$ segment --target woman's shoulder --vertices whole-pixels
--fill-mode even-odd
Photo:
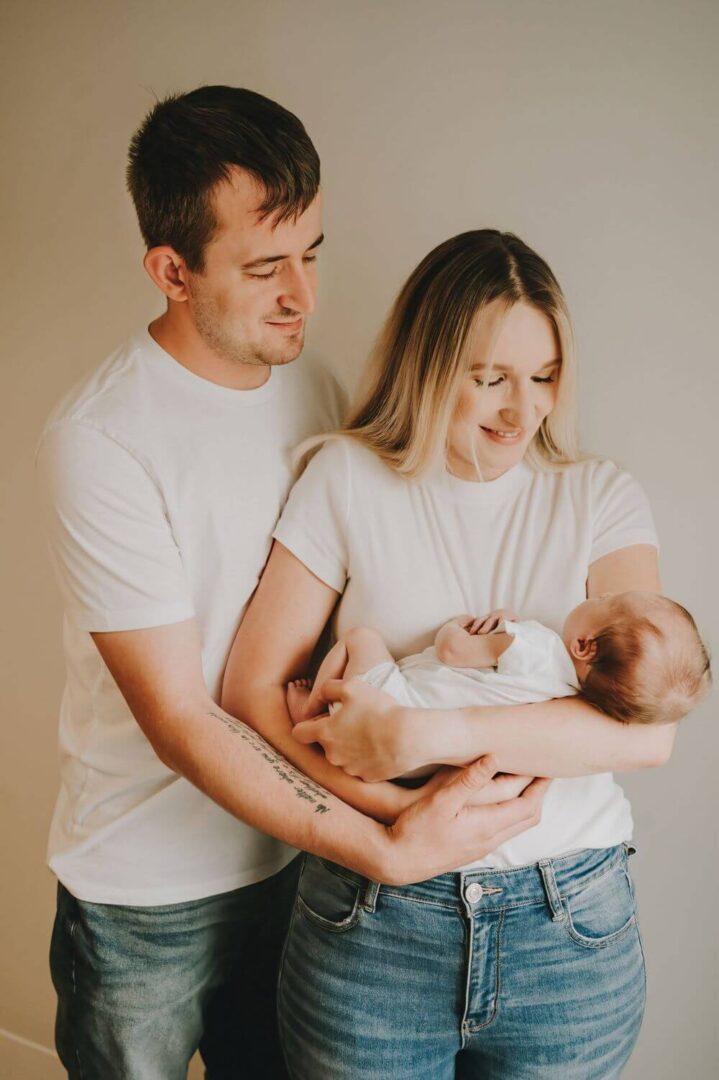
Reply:
[[[306,468],[317,473],[337,472],[350,473],[353,478],[361,481],[365,477],[371,477],[374,483],[383,478],[390,481],[392,477],[400,477],[374,451],[355,438],[340,432],[326,437],[319,448],[310,459]]]
[[[609,458],[586,454],[579,460],[566,465],[549,469],[538,469],[535,475],[535,482],[553,487],[575,488],[579,490],[589,490],[595,493],[613,489],[617,485],[637,483],[625,468]]]
[[[628,471],[612,459],[593,455],[585,455],[581,460],[558,468],[536,470],[529,490],[533,497],[558,509],[563,506],[572,508],[572,512],[595,522],[619,519],[629,515],[640,515],[648,521],[651,516],[648,500],[642,487]]]

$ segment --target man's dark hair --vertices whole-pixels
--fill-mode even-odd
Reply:
[[[217,225],[211,194],[218,183],[229,180],[233,166],[243,168],[258,181],[265,194],[257,209],[263,217],[276,215],[278,222],[299,216],[314,199],[320,183],[320,162],[316,151],[299,118],[271,100],[250,90],[223,86],[204,86],[183,95],[173,95],[155,104],[130,143],[127,181],[147,248],[168,244],[183,257],[189,269],[196,272],[203,270],[205,245],[210,241]]]

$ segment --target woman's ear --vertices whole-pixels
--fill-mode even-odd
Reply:
[[[169,244],[150,248],[146,254],[143,261],[144,268],[155,284],[169,299],[178,302],[186,301],[188,297],[186,285],[187,269],[183,260]]]

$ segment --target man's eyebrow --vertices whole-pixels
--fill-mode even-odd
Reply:
[[[242,265],[242,269],[246,270],[255,268],[264,265],[281,261],[290,256],[284,254],[260,257]],[[306,250],[305,253],[315,250],[324,240],[324,234],[320,234]]]
[[[514,368],[496,364],[478,363],[471,368],[471,372],[485,370],[490,367],[492,371],[503,373],[512,372]],[[557,358],[547,362],[535,371],[533,374],[561,365],[561,358]]]

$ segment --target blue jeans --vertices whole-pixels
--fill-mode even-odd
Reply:
[[[304,863],[282,965],[278,994],[280,1033],[292,1080],[525,1080],[605,1080],[619,1075],[635,1044],[644,1010],[645,972],[625,845],[606,850],[587,850],[522,868],[446,874],[420,884],[403,887],[378,885],[331,863],[309,856]]]
[[[184,903],[154,907],[132,907],[97,904],[77,900],[61,884],[58,889],[58,907],[51,947],[51,971],[58,998],[55,1045],[71,1080],[185,1080],[189,1060],[199,1046],[210,1080],[280,1080],[286,1076],[277,1034],[275,1005],[277,970],[295,893],[300,860],[296,860],[270,879],[231,892]]]

